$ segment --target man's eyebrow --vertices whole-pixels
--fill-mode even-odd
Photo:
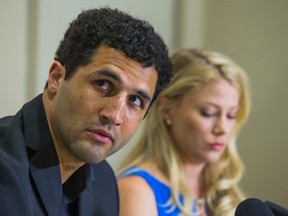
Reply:
[[[97,72],[97,74],[107,76],[117,81],[122,82],[122,80],[120,76],[114,72],[110,70],[104,69],[106,70],[101,70]]]
[[[151,102],[152,99],[151,98],[148,93],[144,92],[146,91],[138,90],[137,93],[138,94],[142,96],[142,97],[148,101],[148,103]]]
[[[97,74],[107,76],[119,82],[122,82],[122,80],[120,76],[116,73],[110,70],[104,69],[106,70],[101,70],[97,72]],[[147,92],[140,89],[141,90],[137,90],[136,93],[138,94],[149,102],[152,100],[152,99],[149,94],[148,92],[147,94]]]

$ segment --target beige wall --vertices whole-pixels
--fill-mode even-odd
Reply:
[[[26,93],[27,69],[27,54],[26,50],[27,42],[26,30],[27,24],[27,0],[0,0],[0,74],[0,117],[6,115],[13,115],[25,101]]]
[[[288,113],[287,86],[288,76],[286,63],[288,59],[288,31],[287,27],[288,13],[288,0],[282,0],[219,0],[215,1],[207,0],[151,0],[147,1],[115,0],[61,0],[0,0],[0,24],[1,28],[0,41],[0,58],[1,64],[0,77],[0,98],[1,102],[0,111],[0,116],[15,113],[27,99],[31,98],[42,91],[55,50],[68,24],[82,9],[94,6],[110,5],[150,21],[160,33],[170,48],[171,52],[180,47],[206,47],[220,51],[228,55],[241,65],[250,75],[252,87],[253,110],[248,124],[244,129],[239,141],[239,149],[247,167],[247,171],[242,184],[248,195],[273,201],[288,207],[287,190],[288,175],[285,168],[288,161],[286,154],[288,141],[285,130],[288,126]],[[109,162],[115,166],[128,149],[132,146],[137,134],[123,150],[108,158]]]

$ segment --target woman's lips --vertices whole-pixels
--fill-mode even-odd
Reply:
[[[210,145],[213,150],[214,150],[218,151],[223,150],[224,146],[224,144],[222,143],[213,143],[211,144]]]

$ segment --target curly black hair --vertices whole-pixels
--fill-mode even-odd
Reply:
[[[104,44],[110,47],[118,50],[124,53],[128,57],[138,62],[144,67],[154,66],[158,74],[158,81],[153,98],[153,102],[155,100],[162,89],[168,85],[172,75],[172,67],[167,48],[160,36],[155,32],[153,27],[146,21],[134,18],[128,14],[117,9],[112,9],[108,7],[96,9],[90,9],[82,11],[75,20],[71,22],[56,52],[54,59],[60,62],[66,67],[66,75],[65,79],[69,79],[79,66],[84,66],[90,63],[99,46]]]

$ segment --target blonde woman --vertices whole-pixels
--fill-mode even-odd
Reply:
[[[243,173],[244,168],[236,148],[236,138],[241,127],[247,119],[250,109],[250,104],[248,86],[246,74],[241,68],[225,55],[212,51],[193,49],[184,49],[172,55],[173,71],[174,75],[168,87],[160,94],[158,99],[152,106],[147,116],[142,134],[134,147],[121,164],[119,169],[118,182],[120,197],[120,216],[172,216],[176,215],[199,216],[229,216],[234,215],[235,207],[245,198],[238,185]]]

